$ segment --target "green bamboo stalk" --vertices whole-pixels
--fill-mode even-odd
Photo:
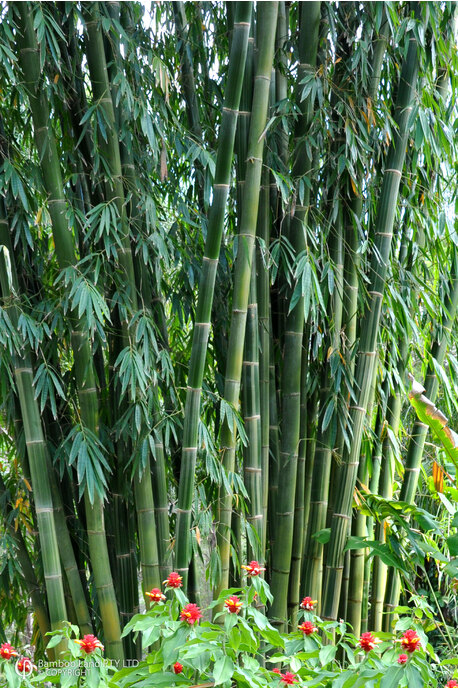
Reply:
[[[277,518],[276,531],[277,547],[272,554],[272,574],[271,587],[274,598],[270,613],[275,624],[282,628],[287,616],[287,600],[294,527],[294,510],[299,442],[302,344],[304,324],[304,300],[302,296],[286,317],[282,382],[282,408],[281,445],[277,508]],[[320,2],[312,2],[301,6],[299,42],[299,83],[306,74],[314,71],[316,63],[320,14]],[[312,162],[308,155],[303,141],[312,117],[311,103],[307,100],[301,102],[299,92],[297,98],[302,112],[295,132],[296,142],[295,159],[293,167],[293,176],[298,177],[310,172]],[[306,250],[306,225],[310,194],[308,186],[303,200],[295,206],[294,214],[290,212],[289,227],[291,243],[297,256]]]
[[[271,337],[269,316],[270,312],[270,285],[269,270],[266,264],[267,258],[263,256],[260,244],[258,242],[256,258],[259,338],[259,379],[261,424],[260,433],[261,457],[262,497],[262,509],[263,519],[261,553],[264,560],[267,536],[267,523],[269,494],[270,436],[270,383],[269,378],[270,356],[270,341]],[[257,230],[259,239],[263,241],[265,247],[269,247],[270,237],[269,179],[269,172],[267,167],[262,174]]]
[[[172,4],[174,13],[179,52],[181,57],[180,68],[182,86],[184,93],[186,108],[190,125],[190,129],[198,143],[202,142],[202,133],[201,120],[199,112],[199,105],[197,99],[197,91],[195,86],[195,82],[192,53],[188,33],[189,28],[186,16],[184,3],[180,0],[173,0]],[[249,21],[247,9],[246,21]],[[237,25],[237,18],[235,22]]]
[[[394,218],[407,141],[409,120],[414,96],[418,70],[417,43],[412,31],[409,35],[409,46],[407,55],[402,68],[395,113],[397,128],[390,149],[384,174],[375,231],[375,247],[371,263],[369,283],[369,301],[365,311],[361,326],[360,348],[355,370],[357,400],[350,413],[352,433],[351,449],[344,451],[342,479],[331,524],[331,537],[329,545],[324,588],[323,618],[335,619],[337,615],[340,590],[342,579],[343,553],[351,511],[364,424],[370,397],[370,386],[373,376],[381,307],[391,246]]]
[[[385,418],[386,416],[387,400],[389,393],[389,379],[387,375],[383,384],[381,402],[378,409],[377,418],[374,430],[374,442],[372,450],[372,472],[370,480],[369,489],[372,494],[378,494],[379,490],[382,459],[382,451],[386,422]],[[365,570],[367,574],[365,579],[369,580],[372,569],[372,589],[370,599],[371,603],[370,608],[370,616],[368,624],[368,630],[382,630],[382,621],[381,616],[383,605],[385,586],[385,581],[378,577],[378,571],[375,562],[373,558],[366,557]],[[375,537],[374,522],[374,518],[368,518],[367,527],[368,539],[372,541]],[[369,591],[367,595],[369,599]]]
[[[263,556],[261,548],[263,540],[262,479],[260,436],[259,361],[258,326],[258,310],[256,290],[256,262],[254,257],[252,262],[245,342],[245,355],[242,364],[242,406],[245,429],[248,441],[243,450],[244,464],[243,462],[244,481],[249,501],[249,506],[246,519],[254,534],[249,536],[247,546],[247,561],[256,560],[263,563]]]
[[[269,321],[269,421],[269,481],[268,504],[268,520],[269,542],[271,550],[275,550],[276,536],[276,507],[278,491],[279,458],[280,449],[277,398],[276,383],[276,370],[274,358],[274,351],[272,321],[271,315]]]
[[[19,61],[23,72],[33,118],[35,143],[40,157],[42,173],[47,194],[57,258],[61,269],[76,263],[72,232],[68,226],[66,218],[66,204],[56,144],[49,118],[49,107],[45,93],[41,88],[39,50],[28,3],[21,3],[18,7],[18,47]],[[118,660],[123,658],[119,617],[110,569],[104,525],[103,506],[100,498],[97,494],[92,505],[86,490],[85,504],[90,554],[106,641],[107,655]],[[71,339],[74,356],[74,366],[82,424],[98,435],[98,404],[90,343],[77,316],[72,313],[73,327]]]
[[[176,562],[177,570],[182,576],[185,587],[191,555],[191,525],[193,493],[201,394],[209,333],[215,281],[222,236],[226,204],[229,189],[234,142],[247,47],[251,13],[251,3],[237,2],[233,37],[229,62],[229,67],[223,113],[219,137],[212,205],[210,210],[201,281],[192,340],[191,359],[189,369],[185,411],[181,465],[178,495],[178,509],[176,531]]]
[[[291,568],[289,580],[288,603],[288,620],[292,629],[296,629],[297,619],[301,597],[301,576],[302,562],[306,532],[303,526],[308,524],[308,509],[310,505],[310,494],[311,486],[306,485],[306,458],[307,448],[311,448],[307,441],[308,417],[308,377],[309,355],[308,348],[310,333],[308,324],[304,330],[301,363],[300,423],[300,436],[298,453],[296,486],[294,510],[294,519],[291,564]]]
[[[259,199],[264,141],[263,133],[266,124],[271,73],[272,68],[278,3],[269,1],[258,5],[258,20],[262,27],[263,32],[258,54],[250,126],[246,179],[243,192],[242,216],[238,236],[238,248],[235,268],[232,313],[225,382],[224,397],[227,402],[237,408],[239,403],[239,394],[251,271]],[[230,556],[230,530],[232,506],[232,493],[221,487],[218,508],[218,532],[217,537],[221,563],[221,578],[216,587],[216,593],[228,587],[229,560]],[[226,474],[234,471],[236,436],[235,431],[225,418],[221,432],[222,464]]]

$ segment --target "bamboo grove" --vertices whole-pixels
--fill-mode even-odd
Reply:
[[[390,628],[396,606],[414,599],[428,583],[445,596],[458,574],[454,516],[458,500],[455,465],[408,403],[409,373],[452,420],[457,416],[456,310],[458,302],[458,257],[456,229],[456,11],[452,2],[182,2],[153,3],[69,2],[1,3],[0,38],[0,229],[1,633],[34,622],[34,643],[43,651],[47,632],[68,620],[101,638],[110,657],[134,659],[141,653],[132,637],[120,634],[132,615],[148,606],[142,593],[161,584],[173,568],[181,575],[192,601],[203,601],[242,580],[241,565],[253,559],[261,562],[275,598],[268,615],[279,629],[293,625],[301,596],[312,596],[324,620],[348,619],[356,633]],[[444,523],[453,537],[443,538]]]

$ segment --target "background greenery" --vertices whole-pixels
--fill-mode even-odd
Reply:
[[[301,597],[311,595],[323,621],[347,619],[356,637],[365,630],[390,630],[398,602],[417,605],[436,644],[454,652],[457,616],[458,496],[454,455],[445,453],[412,410],[406,393],[410,371],[453,423],[457,416],[456,308],[458,301],[458,258],[454,208],[456,196],[456,12],[454,3],[214,2],[157,2],[146,13],[141,3],[13,2],[0,4],[0,252],[1,639],[16,640],[32,622],[37,655],[43,653],[45,633],[68,620],[101,638],[111,659],[134,658],[141,653],[131,634],[121,639],[121,629],[144,605],[143,592],[159,586],[173,567],[181,574],[191,602],[240,584],[240,565],[254,558],[263,565],[275,599],[267,614],[278,631],[294,628]]]

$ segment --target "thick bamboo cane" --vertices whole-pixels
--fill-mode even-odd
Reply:
[[[222,120],[219,138],[213,195],[213,201],[210,212],[196,315],[192,339],[192,346],[186,399],[180,477],[178,495],[178,509],[176,531],[176,565],[186,587],[189,564],[192,552],[191,531],[192,504],[193,494],[201,395],[209,333],[215,281],[221,243],[226,205],[229,188],[235,135],[247,48],[251,14],[251,2],[237,2],[236,15],[229,64],[229,69]]]
[[[256,70],[249,138],[246,179],[244,187],[241,223],[238,235],[238,248],[235,269],[231,325],[225,381],[224,397],[227,402],[237,408],[239,404],[239,394],[251,271],[258,210],[265,128],[268,108],[270,82],[273,59],[278,2],[268,2],[258,5],[258,20],[262,27],[262,38],[259,48]],[[230,551],[230,531],[232,507],[232,493],[221,486],[218,509],[218,532],[217,537],[221,563],[221,578],[215,589],[217,593],[228,586]],[[234,471],[236,438],[235,428],[225,418],[221,433],[222,462],[225,473],[229,474]]]

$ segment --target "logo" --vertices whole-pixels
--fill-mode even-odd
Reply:
[[[15,665],[15,670],[17,674],[23,679],[27,678],[31,676],[34,670],[34,666],[31,660],[26,658],[16,660]]]

